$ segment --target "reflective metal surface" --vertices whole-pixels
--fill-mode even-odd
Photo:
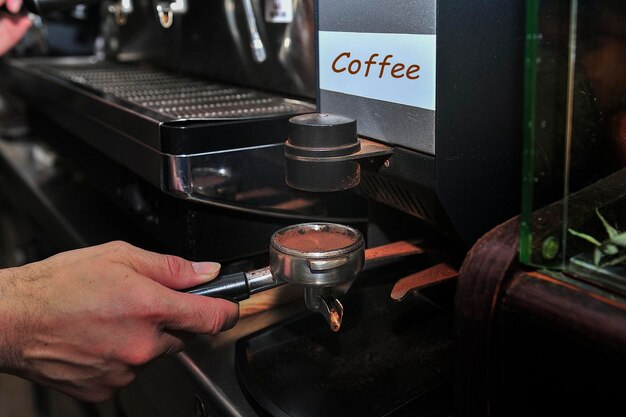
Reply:
[[[111,62],[96,62],[83,65],[48,65],[39,69],[57,77],[68,80],[79,85],[134,104],[172,119],[209,119],[265,117],[311,111],[313,107],[308,104],[253,90],[170,73],[147,67],[128,66]]]
[[[283,285],[272,275],[270,267],[266,267],[260,269],[248,272],[245,274],[247,279],[250,291],[250,294],[253,294],[277,287],[279,285]]]
[[[364,239],[358,230],[343,225],[328,223],[310,223],[291,226],[280,230],[272,236],[270,248],[270,263],[273,275],[282,280],[300,285],[311,287],[329,287],[342,284],[351,281],[362,270],[364,262]],[[340,248],[328,247],[328,249],[304,250],[297,246],[292,246],[294,241],[306,239],[306,235],[311,232],[328,236],[328,241],[333,243],[334,236],[341,236],[349,239],[350,243]],[[320,246],[327,245],[323,242]]]
[[[188,155],[162,155],[164,167],[163,189],[176,197],[227,208],[235,207],[242,212],[293,218],[295,213],[305,214],[310,221],[330,221],[340,223],[350,223],[354,221],[353,215],[355,207],[350,208],[349,204],[343,206],[341,212],[332,214],[327,211],[325,201],[322,196],[308,193],[304,194],[296,192],[284,184],[284,157],[282,144],[270,145]]]
[[[133,12],[124,26],[119,26],[113,18],[105,22],[106,42],[105,49],[110,59],[127,61],[144,60],[169,68],[199,75],[210,79],[277,92],[281,92],[298,97],[315,98],[315,57],[314,0],[294,0],[293,19],[288,23],[265,21],[263,11],[264,2],[257,0],[222,0],[216,1],[188,0],[188,12],[175,17],[172,25],[166,31],[162,28],[151,1],[135,1]]]
[[[258,30],[256,17],[254,11],[251,0],[242,0],[243,5],[246,17],[247,24],[250,34],[250,46],[253,58],[255,62],[260,63],[264,62],[267,58],[265,47]]]

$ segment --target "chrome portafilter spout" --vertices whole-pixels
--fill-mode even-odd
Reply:
[[[343,306],[337,298],[332,293],[332,288],[328,287],[324,287],[320,289],[312,287],[305,287],[305,303],[308,309],[311,311],[320,313],[325,319],[333,332],[338,332],[342,324],[343,314]]]
[[[304,297],[307,308],[311,311],[321,313],[334,333],[340,329],[343,316],[343,306],[336,297],[342,295],[348,286],[363,268],[365,247],[364,240],[359,231],[344,225],[329,223],[306,223],[287,227],[280,230],[272,236],[270,246],[270,266],[258,270],[223,276],[211,282],[184,291],[188,293],[223,298],[238,302],[250,297],[254,293],[277,287],[285,283],[292,283],[304,288]]]

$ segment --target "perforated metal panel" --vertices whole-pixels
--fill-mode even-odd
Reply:
[[[39,69],[96,91],[108,94],[118,99],[124,100],[174,119],[253,118],[277,116],[315,111],[315,107],[308,103],[292,100],[258,91],[170,73],[151,68],[134,67],[129,65],[105,62],[79,66],[46,66]]]
[[[422,203],[419,195],[398,183],[381,176],[363,171],[360,184],[357,191],[366,197],[391,206],[411,215],[425,219],[430,219],[429,214]]]

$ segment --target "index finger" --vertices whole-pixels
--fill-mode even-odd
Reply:
[[[110,251],[115,254],[115,258],[133,269],[140,274],[149,278],[169,288],[179,289],[192,287],[206,282],[218,276],[221,264],[213,262],[199,262],[193,263],[177,256],[160,254],[139,248],[124,242],[111,242],[98,247],[105,252]]]

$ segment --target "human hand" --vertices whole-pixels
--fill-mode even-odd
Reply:
[[[47,259],[18,268],[0,270],[0,369],[53,388],[82,400],[96,402],[111,398],[115,390],[131,382],[140,368],[158,355],[182,351],[186,337],[192,334],[214,334],[233,326],[238,319],[238,305],[225,300],[187,294],[171,290],[191,287],[213,279],[219,272],[219,263],[191,263],[181,258],[144,251],[123,242],[112,242],[103,245],[62,253]]]
[[[2,55],[15,45],[23,36],[31,25],[30,19],[24,15],[5,15],[0,14],[0,55]],[[15,14],[19,12],[22,4],[22,0],[0,0],[0,8],[6,3],[6,7],[10,12]]]

